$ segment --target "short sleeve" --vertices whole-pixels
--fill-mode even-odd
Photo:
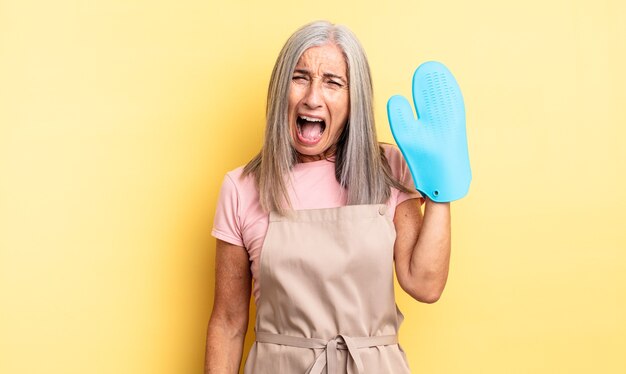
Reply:
[[[397,203],[398,205],[406,200],[418,198],[420,199],[420,205],[423,204],[424,200],[423,196],[416,190],[413,179],[407,164],[401,156],[402,165],[400,182],[405,186],[411,190],[416,192],[407,193],[400,191],[398,197]]]
[[[408,193],[400,191],[399,192],[396,206],[407,200],[419,198],[420,200],[420,204],[423,204],[424,199],[420,192],[416,190],[413,179],[408,166],[402,154],[398,148],[389,144],[384,144],[387,159],[393,174],[405,187],[414,192]]]
[[[238,246],[244,246],[242,235],[241,225],[239,211],[240,200],[237,188],[231,177],[227,174],[224,179],[221,187],[217,204],[212,232],[212,235],[216,238]]]

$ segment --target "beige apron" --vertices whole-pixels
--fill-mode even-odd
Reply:
[[[272,212],[260,259],[260,279],[261,291],[257,306],[256,327],[256,340],[248,356],[244,372],[248,374],[337,374],[341,373],[360,374],[410,373],[405,356],[397,341],[397,332],[403,318],[395,303],[393,277],[393,246],[395,239],[395,229],[385,204],[357,205],[336,208],[295,211],[292,217],[284,217]]]

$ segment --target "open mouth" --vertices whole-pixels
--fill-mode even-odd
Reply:
[[[305,143],[310,144],[314,144],[318,142],[321,138],[326,128],[326,124],[325,121],[319,118],[304,116],[298,116],[296,120],[298,135],[299,139]]]

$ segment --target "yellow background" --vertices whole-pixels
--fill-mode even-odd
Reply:
[[[0,373],[202,373],[205,333],[213,296],[214,240],[209,235],[222,174],[244,163],[256,153],[262,141],[266,87],[275,58],[287,37],[301,24],[321,18],[348,25],[359,37],[368,53],[374,77],[379,139],[392,141],[384,110],[387,98],[396,93],[409,95],[412,72],[421,61],[442,60],[456,76],[465,96],[470,153],[474,179],[468,197],[453,204],[453,254],[448,285],[442,299],[434,305],[418,304],[398,290],[398,302],[407,317],[400,338],[415,373],[626,373],[626,109],[626,2],[614,1],[355,1],[231,1],[169,0],[61,1],[0,0]]]

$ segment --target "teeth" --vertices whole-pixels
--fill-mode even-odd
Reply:
[[[322,119],[314,118],[305,116],[301,116],[299,117],[307,121],[312,122],[323,122],[323,120]]]

